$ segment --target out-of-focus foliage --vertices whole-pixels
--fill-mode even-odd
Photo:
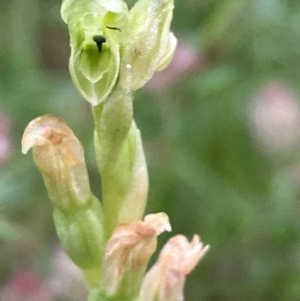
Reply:
[[[135,117],[143,135],[150,176],[150,190],[148,211],[166,211],[170,216],[174,233],[182,233],[191,237],[193,233],[201,233],[203,242],[211,244],[211,250],[188,280],[185,293],[187,301],[250,301],[300,301],[300,201],[299,197],[300,177],[300,128],[299,124],[300,116],[300,2],[296,0],[224,0],[176,1],[173,29],[183,45],[192,49],[196,55],[195,66],[186,67],[186,57],[179,51],[172,67],[162,75],[159,88],[154,82],[145,90],[136,94]],[[73,129],[85,146],[94,192],[99,195],[100,180],[95,171],[95,163],[92,145],[92,124],[89,108],[73,88],[67,69],[67,62],[69,53],[67,32],[59,13],[60,2],[55,0],[5,0],[0,5],[0,151],[8,140],[11,148],[0,159],[0,281],[3,290],[10,279],[19,273],[31,270],[46,279],[51,273],[51,255],[57,240],[51,218],[50,207],[41,178],[30,159],[20,155],[20,140],[25,125],[36,116],[49,113],[62,117]]]

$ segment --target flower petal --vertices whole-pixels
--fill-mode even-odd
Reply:
[[[183,289],[186,277],[196,265],[201,258],[205,255],[209,248],[209,246],[204,247],[198,235],[194,235],[192,242],[189,242],[183,235],[178,235],[171,238],[164,247],[160,254],[157,262],[149,271],[144,278],[138,301],[183,301]]]

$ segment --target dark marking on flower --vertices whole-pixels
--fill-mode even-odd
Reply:
[[[117,30],[117,31],[121,32],[121,29],[117,27],[110,26],[106,26],[106,28],[113,30]]]
[[[97,46],[99,52],[103,51],[102,50],[102,44],[106,42],[106,38],[104,36],[100,35],[95,35],[93,38],[93,39]]]

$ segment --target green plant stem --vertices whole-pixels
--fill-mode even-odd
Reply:
[[[93,113],[95,125],[95,133],[94,140],[97,163],[101,175],[103,208],[105,220],[105,236],[107,240],[110,237],[113,231],[119,223],[133,222],[141,219],[143,215],[146,203],[148,188],[148,177],[147,170],[140,132],[137,127],[132,117],[132,94],[126,92],[126,89],[119,86],[114,91],[107,101],[93,108]]]
[[[124,94],[122,90],[116,90],[113,94],[107,101],[93,108],[93,112],[95,127],[95,136],[94,140],[98,167],[101,174],[103,207],[105,219],[105,226],[106,238],[109,238],[113,230],[118,222],[119,210],[123,199],[126,194],[128,185],[130,180],[130,167],[132,163],[127,153],[128,149],[125,142],[128,136],[132,121],[132,95]]]

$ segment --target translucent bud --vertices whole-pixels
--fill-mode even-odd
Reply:
[[[173,0],[138,0],[129,13],[129,19],[131,27],[131,40],[128,44],[128,50],[126,60],[132,69],[132,87],[134,90],[139,88],[145,84],[152,76],[154,72],[158,71],[166,67],[170,62],[173,56],[176,47],[177,41],[174,35],[170,31],[170,25],[172,18],[173,6]]]
[[[139,298],[138,301],[183,301],[183,289],[186,277],[194,268],[198,262],[205,254],[208,250],[209,246],[204,247],[200,240],[199,236],[195,235],[192,241],[190,243],[183,235],[177,235],[169,240],[161,252],[157,262],[146,275],[143,282]]]
[[[117,227],[107,245],[105,253],[103,274],[100,287],[104,289],[107,296],[112,296],[117,297],[121,300],[133,299],[138,293],[141,281],[150,257],[155,251],[157,243],[157,236],[164,231],[169,231],[171,230],[168,217],[165,213],[159,213],[146,216],[144,221],[134,222],[126,224],[122,224]]]
[[[25,155],[32,147],[34,160],[42,175],[51,200],[55,206],[64,209],[70,209],[82,206],[87,202],[91,195],[90,187],[87,170],[85,162],[83,149],[79,141],[69,127],[61,120],[56,117],[49,115],[45,115],[35,119],[28,124],[23,135],[22,142],[22,151]]]
[[[81,0],[77,1],[72,1],[64,0],[62,6],[61,11],[62,17],[69,27],[71,52],[69,63],[70,73],[74,83],[84,98],[92,104],[96,105],[100,103],[109,95],[116,83],[119,74],[120,64],[120,45],[126,32],[127,16],[127,5],[122,1],[85,1]]]

